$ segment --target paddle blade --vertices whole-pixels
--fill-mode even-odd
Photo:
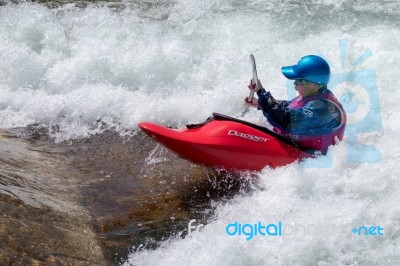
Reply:
[[[253,54],[250,54],[250,60],[252,67],[252,83],[258,85],[258,80],[257,71],[256,67],[255,58]],[[249,95],[248,102],[252,102],[254,96],[254,92],[252,90]]]

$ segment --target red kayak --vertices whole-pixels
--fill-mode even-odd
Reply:
[[[273,168],[286,165],[298,160],[315,156],[312,152],[299,146],[287,139],[264,127],[241,120],[223,115],[215,113],[211,117],[201,124],[189,125],[184,129],[172,129],[146,122],[140,123],[139,127],[152,138],[183,158],[199,164],[227,170],[250,170],[259,171],[268,166]]]

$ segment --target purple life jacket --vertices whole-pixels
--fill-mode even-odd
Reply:
[[[306,97],[299,96],[292,100],[288,106],[288,108],[302,108],[308,103],[312,101],[319,100],[327,101],[334,105],[338,110],[341,116],[337,118],[339,121],[341,123],[329,133],[321,135],[312,134],[308,135],[294,135],[287,131],[281,128],[274,127],[274,131],[281,135],[282,135],[291,139],[296,143],[306,148],[319,151],[326,152],[329,146],[336,144],[336,138],[341,141],[343,138],[346,124],[347,120],[346,114],[342,106],[336,98],[332,93],[324,93]]]

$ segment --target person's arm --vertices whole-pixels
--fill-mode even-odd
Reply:
[[[267,117],[270,123],[274,126],[278,126],[284,129],[290,129],[291,125],[291,116],[289,108],[287,106],[289,105],[289,101],[279,100],[275,100],[271,93],[262,88],[257,91],[258,99],[258,107],[262,110],[263,114]]]

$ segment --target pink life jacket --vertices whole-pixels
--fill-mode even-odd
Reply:
[[[329,101],[332,104],[338,109],[340,113],[340,117],[338,117],[338,121],[340,118],[340,124],[330,133],[322,135],[317,135],[313,134],[307,135],[292,135],[291,133],[280,128],[274,127],[273,130],[279,134],[292,139],[295,143],[307,148],[324,152],[326,152],[329,146],[337,143],[335,139],[342,140],[344,135],[345,128],[347,120],[346,114],[342,106],[333,94],[329,93],[323,93],[312,96],[304,97],[299,96],[292,100],[288,106],[288,108],[299,108],[303,107],[308,103],[312,101],[319,100]]]

